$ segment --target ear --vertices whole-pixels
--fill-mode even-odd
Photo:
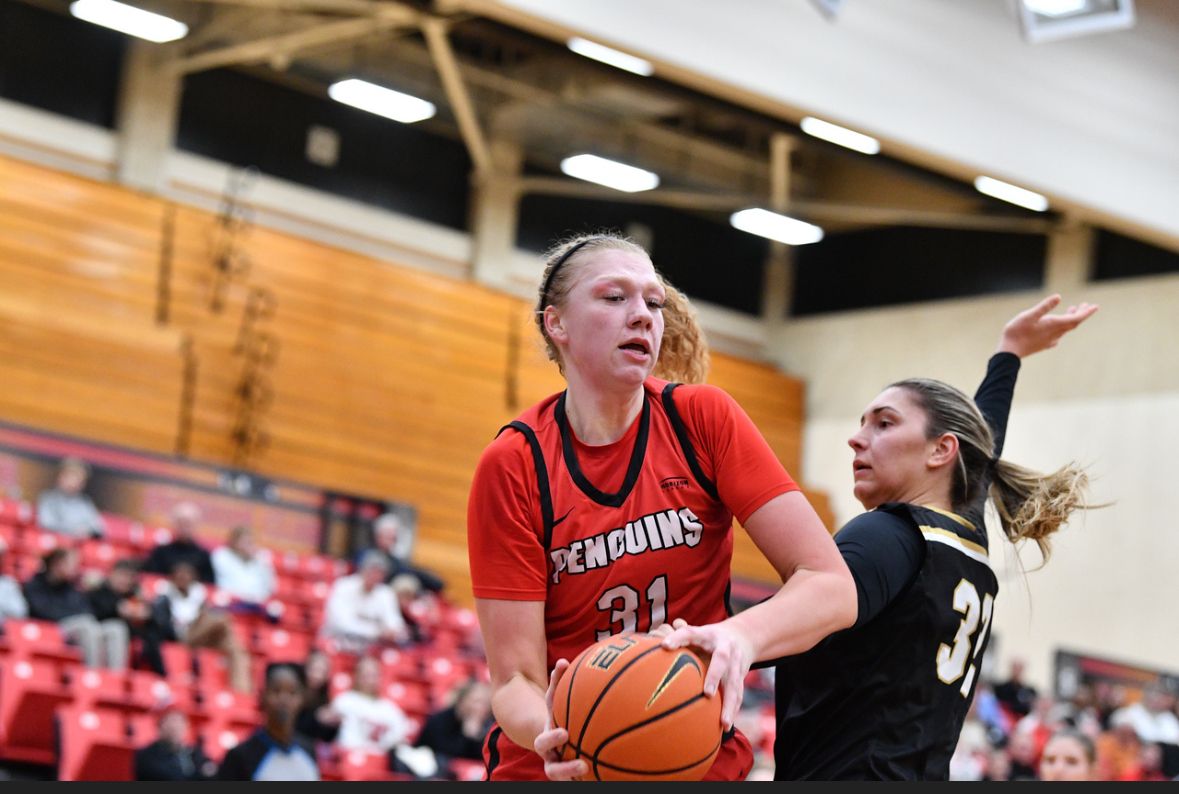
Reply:
[[[927,465],[931,468],[939,468],[952,463],[956,459],[959,449],[959,442],[956,436],[951,433],[944,433],[935,439],[931,440],[927,457]]]
[[[551,339],[555,341],[565,341],[565,332],[560,313],[554,306],[550,305],[545,308],[543,318],[546,331]]]

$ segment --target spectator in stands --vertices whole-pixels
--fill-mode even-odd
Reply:
[[[1037,775],[1039,760],[1039,754],[1034,733],[1029,730],[1013,730],[1008,739],[1006,747],[1007,753],[1010,760],[1010,780],[1035,780]]]
[[[441,593],[444,588],[444,582],[435,574],[410,562],[410,553],[413,537],[412,530],[396,512],[385,512],[373,522],[373,544],[356,555],[355,564],[358,568],[361,557],[368,551],[377,551],[384,555],[389,566],[385,581],[390,582],[397,575],[408,574],[416,578],[423,589],[433,593]]]
[[[163,590],[153,603],[153,621],[161,629],[163,638],[170,641],[181,641],[191,647],[205,647],[219,650],[227,658],[231,686],[238,691],[249,692],[253,690],[250,672],[250,655],[233,630],[232,619],[229,613],[208,603],[208,593],[204,584],[196,580],[196,569],[188,562],[176,562]]]
[[[192,502],[182,502],[173,507],[172,520],[173,541],[156,546],[148,556],[143,568],[146,572],[170,575],[176,562],[185,562],[193,567],[200,582],[211,584],[215,582],[215,575],[212,566],[210,552],[195,538],[202,516],[200,508]]]
[[[14,578],[4,574],[0,574],[0,630],[2,630],[4,622],[9,618],[24,619],[28,614],[28,606],[21,588],[21,584]],[[7,543],[0,538],[0,568],[2,568],[4,557],[7,552]]]
[[[445,769],[450,759],[457,758],[482,760],[482,744],[492,721],[490,684],[472,678],[454,689],[450,705],[429,714],[415,742],[416,746],[430,748],[434,753],[439,767]]]
[[[1019,658],[1013,658],[1010,664],[1010,673],[1008,679],[995,685],[993,689],[996,697],[1004,708],[1012,718],[1012,723],[1016,722],[1030,712],[1036,701],[1037,689],[1024,681],[1025,662]]]
[[[396,596],[399,609],[407,626],[413,643],[418,644],[430,642],[441,617],[437,594],[423,588],[418,578],[410,574],[402,573],[394,577],[388,584]]]
[[[1073,727],[1056,731],[1046,743],[1040,759],[1038,779],[1044,781],[1090,781],[1095,779],[1096,753],[1095,746],[1091,738]]]
[[[206,756],[199,742],[187,743],[186,738],[189,728],[188,718],[182,710],[175,708],[167,708],[160,714],[158,726],[158,739],[137,749],[134,754],[133,771],[135,781],[203,781],[213,779],[218,766]]]
[[[267,664],[261,701],[265,723],[249,737],[227,752],[217,771],[216,779],[240,781],[319,781],[320,777],[314,749],[309,739],[297,733],[295,726],[297,716],[302,707],[305,695],[305,679],[301,665],[287,662]]]
[[[303,666],[306,685],[306,698],[297,718],[296,730],[301,734],[318,742],[333,743],[339,733],[340,715],[332,707],[330,694],[331,660],[327,653],[317,648],[312,648],[304,662]]]
[[[341,718],[336,747],[342,751],[357,750],[377,754],[388,754],[390,770],[429,778],[438,770],[431,753],[406,754],[416,725],[395,703],[380,693],[381,669],[379,660],[371,656],[361,656],[354,669],[352,687],[336,695],[332,701],[332,708]],[[418,763],[421,757],[428,759],[423,766]]]
[[[1179,746],[1179,717],[1174,713],[1175,698],[1163,685],[1155,683],[1147,686],[1144,690],[1141,698],[1116,710],[1110,719],[1124,719],[1132,725],[1141,740],[1148,743],[1155,742]]]
[[[1136,731],[1132,716],[1121,710],[1110,716],[1110,727],[1095,739],[1098,779],[1110,781],[1131,779],[1137,770],[1140,762],[1142,747],[1142,741]]]
[[[411,637],[392,589],[385,581],[389,563],[384,555],[371,549],[362,557],[355,573],[337,578],[333,583],[326,603],[321,633],[326,638],[335,640],[343,651],[362,653],[377,644],[397,645],[409,642]]]
[[[80,571],[78,553],[72,548],[58,547],[44,555],[42,569],[23,585],[30,618],[56,622],[69,642],[77,645],[81,648],[84,663],[89,667],[105,667],[113,669],[126,669],[128,660],[129,636],[127,625],[119,619],[96,620],[86,595],[75,585]]]
[[[100,623],[109,620],[122,621],[127,627],[129,636],[140,640],[140,657],[144,665],[161,675],[166,675],[161,652],[162,637],[159,628],[151,619],[152,611],[150,602],[141,592],[138,580],[138,563],[131,559],[124,559],[115,562],[106,577],[86,592],[94,616]]]
[[[255,542],[252,529],[246,526],[236,526],[230,531],[226,545],[216,548],[211,555],[211,562],[217,587],[229,595],[236,603],[230,608],[239,608],[265,614],[265,602],[273,595],[276,585],[276,576],[269,552],[259,549]]]
[[[79,538],[100,537],[105,536],[105,524],[99,511],[92,500],[84,491],[90,474],[89,464],[79,458],[67,457],[60,463],[55,486],[40,493],[37,500],[37,524],[43,529]]]

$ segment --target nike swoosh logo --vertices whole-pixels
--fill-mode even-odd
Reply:
[[[570,508],[563,516],[554,520],[552,526],[555,527],[559,524],[563,522],[570,514],[574,508]]]
[[[681,652],[674,661],[671,667],[657,687],[646,705],[648,709],[665,689],[684,668],[691,667],[702,673],[703,672],[695,656],[689,653]]]

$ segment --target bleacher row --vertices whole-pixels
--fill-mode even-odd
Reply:
[[[210,759],[218,763],[226,751],[262,723],[257,697],[230,689],[226,660],[219,651],[166,641],[162,648],[167,677],[146,669],[113,670],[85,668],[78,648],[66,642],[55,622],[9,619],[0,635],[0,759],[55,768],[58,780],[131,780],[133,751],[155,740],[160,709],[173,706],[187,713],[191,736],[198,738]],[[318,635],[332,580],[351,571],[346,561],[316,553],[272,553],[277,582],[275,595],[266,605],[269,616],[233,613],[233,627],[242,646],[250,651],[256,690],[260,690],[266,663],[274,661],[304,662],[312,647],[323,649],[332,661],[331,695],[349,688],[357,657]],[[420,726],[429,712],[443,707],[456,686],[472,677],[489,680],[474,613],[442,598],[430,609],[414,615],[425,635],[420,644],[381,650],[383,692]],[[107,537],[81,541],[37,528],[31,506],[23,501],[0,500],[0,537],[7,547],[2,570],[22,583],[39,569],[42,556],[57,545],[74,544],[79,549],[83,574],[106,574],[117,559],[144,559],[154,546],[172,539],[167,528],[150,528],[120,515],[105,514]],[[324,780],[395,780],[384,755],[374,756],[361,752],[338,753],[321,744],[318,755]],[[450,772],[459,779],[479,779],[483,764],[454,760]],[[146,573],[139,578],[145,597],[153,597],[166,579]],[[210,584],[208,596],[214,605],[228,605],[228,597]]]

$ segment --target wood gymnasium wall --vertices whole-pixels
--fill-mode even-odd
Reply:
[[[194,459],[415,505],[420,519],[415,559],[445,577],[457,601],[470,602],[465,537],[467,491],[476,460],[497,429],[530,403],[564,386],[555,366],[545,359],[525,301],[477,285],[375,259],[248,224],[248,208],[217,215],[24,162],[0,158],[0,271],[5,307],[24,314],[4,327],[21,326],[32,313],[72,324],[54,338],[12,336],[0,365],[0,379],[8,384],[18,371],[8,347],[43,347],[45,373],[62,373],[61,361],[49,353],[116,337],[126,344],[119,361],[131,361],[130,371],[92,367],[71,376],[72,391],[56,383],[40,391],[38,406],[18,407],[0,391],[0,412],[10,420],[161,452],[180,452]],[[799,476],[804,384],[765,365],[714,353],[709,381],[729,391],[753,418],[790,471]],[[736,575],[771,583],[775,574],[740,531],[733,565]],[[187,348],[196,362],[190,430],[178,434],[176,417],[162,408],[179,404]],[[123,403],[106,399],[132,382],[151,385]],[[829,527],[834,523],[824,495],[808,491]],[[330,538],[329,550],[342,551],[343,538]]]

